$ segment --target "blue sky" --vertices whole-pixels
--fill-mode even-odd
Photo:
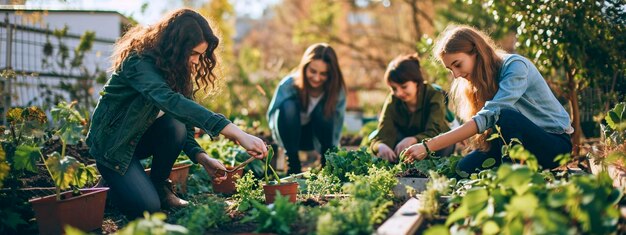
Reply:
[[[26,3],[27,7],[39,8],[70,9],[101,10],[114,10],[126,15],[132,16],[142,24],[149,24],[155,22],[161,17],[163,13],[175,8],[183,6],[180,0],[161,0],[157,1],[143,0],[67,0],[65,4],[59,1],[41,0],[31,0]],[[259,17],[262,13],[265,7],[280,1],[278,0],[231,0],[238,15],[248,15],[252,17]],[[149,2],[148,7],[142,15],[141,8],[145,2]]]

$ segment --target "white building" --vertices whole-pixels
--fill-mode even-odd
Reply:
[[[110,66],[110,57],[114,43],[123,33],[131,23],[129,19],[115,11],[57,10],[27,9],[16,6],[0,5],[0,70],[11,69],[17,72],[17,76],[10,86],[11,101],[6,102],[6,96],[2,100],[3,106],[7,103],[14,107],[32,105],[47,106],[61,99],[68,101],[77,97],[92,97],[77,100],[85,107],[92,108],[90,104],[97,100],[102,84],[95,83],[95,77],[99,74],[104,78],[103,74]],[[59,49],[63,43],[68,49],[70,60],[74,57],[74,50],[80,42],[80,36],[89,31],[95,32],[95,39],[91,50],[85,54],[82,66],[71,69],[70,61],[65,61],[64,66],[60,64]],[[67,27],[67,34],[60,40],[49,32]],[[44,48],[47,43],[53,50],[52,56],[45,57]],[[69,92],[67,86],[75,86],[74,90]]]

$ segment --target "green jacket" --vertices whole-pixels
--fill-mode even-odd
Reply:
[[[194,127],[203,128],[210,136],[217,136],[230,121],[220,114],[213,113],[195,102],[172,90],[166,82],[162,73],[156,67],[154,58],[148,56],[130,55],[122,64],[120,69],[112,74],[111,78],[104,87],[97,105],[93,113],[90,128],[86,138],[86,142],[90,148],[90,153],[98,163],[115,171],[122,175],[126,172],[135,151],[136,146],[142,136],[156,119],[159,109],[187,125],[187,139],[182,150],[195,162],[195,154],[204,151],[194,139]]]
[[[424,139],[433,137],[450,130],[446,120],[446,107],[443,93],[431,85],[425,84],[420,87],[417,99],[417,108],[415,112],[409,111],[406,103],[389,94],[383,106],[379,120],[378,133],[372,140],[370,147],[373,152],[377,154],[378,144],[383,143],[393,149],[404,137],[415,136],[419,142]]]

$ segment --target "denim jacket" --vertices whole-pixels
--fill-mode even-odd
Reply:
[[[118,70],[113,73],[111,78],[104,87],[97,105],[93,113],[90,128],[85,141],[90,148],[90,153],[98,163],[124,175],[134,154],[136,146],[143,135],[156,119],[159,109],[187,125],[187,136],[183,151],[195,162],[195,154],[204,151],[195,140],[193,128],[198,127],[204,129],[210,136],[217,136],[230,121],[220,114],[213,113],[195,102],[172,90],[166,82],[163,75],[156,66],[154,58],[147,55],[130,55],[122,64]]]
[[[274,132],[277,132],[277,118],[275,114],[278,109],[283,102],[298,95],[298,91],[294,85],[294,79],[291,75],[282,79],[279,84],[270,103],[267,113],[268,123],[274,139],[281,143],[281,140],[277,139],[278,135]],[[344,118],[346,107],[346,96],[345,91],[341,88],[338,100],[336,110],[333,116],[334,127],[333,134],[333,138],[332,142],[334,146],[339,146],[340,137],[343,126]],[[321,103],[317,105],[324,105]]]
[[[514,54],[506,54],[504,58],[503,64],[498,77],[499,84],[499,88],[493,99],[486,102],[484,106],[476,115],[472,117],[478,127],[478,132],[481,133],[490,128],[498,121],[500,111],[503,109],[510,109],[517,110],[539,127],[550,133],[559,134],[567,133],[571,134],[574,130],[570,123],[570,119],[568,114],[564,108],[558,101],[542,76],[532,62],[522,56]]]

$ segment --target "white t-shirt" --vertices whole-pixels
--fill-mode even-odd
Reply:
[[[314,97],[309,95],[308,100],[309,98],[308,108],[307,106],[306,110],[301,110],[300,115],[301,125],[305,125],[309,123],[310,121],[310,116],[312,112],[321,99],[324,95],[324,92],[317,97]]]
[[[157,119],[164,115],[164,112],[160,110],[159,111],[159,112],[157,116]]]

